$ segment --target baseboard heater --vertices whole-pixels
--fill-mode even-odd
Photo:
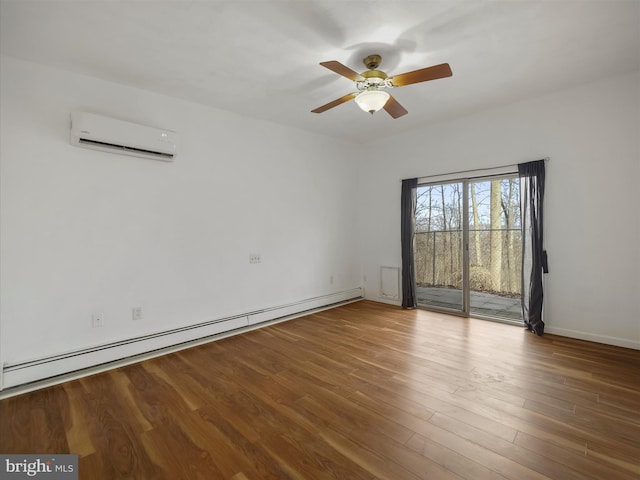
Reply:
[[[137,361],[152,354],[163,354],[241,332],[257,328],[264,325],[293,318],[319,310],[336,306],[363,298],[362,288],[357,288],[340,292],[311,298],[288,304],[223,318],[192,325],[128,339],[20,363],[3,365],[0,390],[22,387],[32,383],[51,379],[51,383],[57,383],[54,378],[75,373],[80,377],[83,370],[107,365],[104,369],[111,368],[108,364],[125,360]]]

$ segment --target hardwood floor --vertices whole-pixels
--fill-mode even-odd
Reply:
[[[81,479],[391,479],[637,480],[640,475],[640,352],[548,335],[539,338],[521,328],[363,301],[13,398],[0,401],[0,453],[77,453]]]

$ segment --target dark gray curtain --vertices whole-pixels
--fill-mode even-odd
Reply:
[[[402,181],[401,204],[401,239],[402,261],[402,308],[414,308],[417,306],[416,297],[416,281],[414,267],[413,249],[414,243],[414,229],[415,219],[417,179],[406,179]]]
[[[522,304],[523,318],[527,328],[538,335],[542,335],[544,331],[544,322],[542,317],[543,305],[543,273],[548,273],[547,254],[543,247],[543,206],[545,182],[545,160],[541,160],[517,165],[521,184],[522,240],[523,244],[522,259]]]

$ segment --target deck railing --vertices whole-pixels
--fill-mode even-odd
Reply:
[[[508,296],[519,296],[521,291],[521,264],[522,252],[521,229],[487,229],[469,230],[469,274],[470,290],[483,291]],[[433,286],[462,288],[463,235],[462,230],[441,230],[437,231],[416,232],[414,246],[414,257],[416,273],[416,281],[419,286]]]

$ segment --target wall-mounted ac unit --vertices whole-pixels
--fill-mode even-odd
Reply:
[[[114,153],[165,161],[172,161],[176,154],[177,134],[172,131],[136,124],[88,112],[74,111],[71,115],[71,131],[70,140],[72,145]]]

